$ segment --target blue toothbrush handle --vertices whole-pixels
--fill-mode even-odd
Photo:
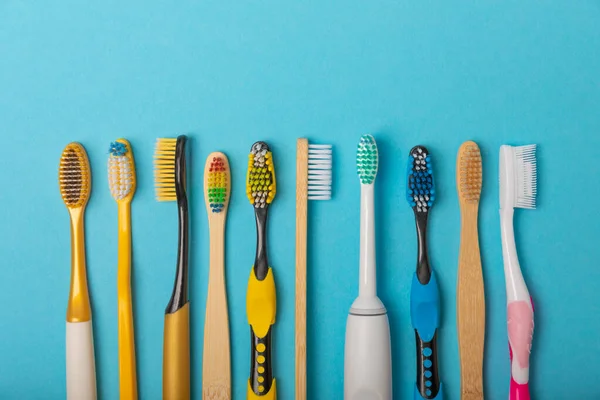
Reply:
[[[442,385],[438,373],[437,344],[437,329],[439,325],[439,293],[435,274],[431,272],[430,280],[425,285],[420,282],[416,273],[414,273],[411,290],[411,321],[415,331],[416,345],[417,375],[414,396],[414,400],[443,400],[443,394]]]

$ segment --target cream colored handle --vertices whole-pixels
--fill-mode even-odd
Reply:
[[[67,400],[94,400],[97,398],[96,385],[95,360],[93,343],[92,322],[91,320],[84,322],[66,322],[66,358]]]

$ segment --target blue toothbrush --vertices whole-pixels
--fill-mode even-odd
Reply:
[[[415,214],[418,242],[418,258],[417,267],[412,282],[410,303],[411,321],[415,330],[416,344],[417,372],[414,400],[428,399],[443,400],[442,385],[439,378],[436,341],[439,322],[439,296],[436,278],[429,264],[427,246],[427,224],[429,212],[435,199],[435,191],[431,159],[428,150],[422,146],[416,146],[410,152],[408,160],[406,195],[407,199]]]

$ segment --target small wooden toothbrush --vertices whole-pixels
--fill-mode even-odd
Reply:
[[[476,143],[469,141],[462,144],[459,150],[457,158],[457,172],[456,181],[461,213],[461,228],[457,291],[457,321],[460,363],[461,389],[461,400],[483,400],[483,365],[485,330],[485,306],[484,285],[478,235],[478,210],[482,184],[482,163],[480,150]]]
[[[204,193],[209,225],[210,237],[210,256],[208,289],[204,333],[203,369],[202,396],[203,400],[231,400],[230,340],[227,301],[225,279],[225,227],[231,187],[230,169],[227,157],[221,152],[212,152],[207,159],[204,172]]]
[[[295,400],[307,400],[307,369],[306,365],[307,351],[306,325],[307,303],[307,218],[308,200],[331,200],[332,168],[332,146],[309,144],[308,139],[300,138],[297,142],[296,197],[296,271],[295,312],[295,358],[296,362],[295,379]]]

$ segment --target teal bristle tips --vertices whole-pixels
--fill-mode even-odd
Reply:
[[[416,212],[423,213],[427,213],[432,206],[435,199],[435,190],[431,157],[427,149],[423,146],[416,146],[411,150],[408,158],[407,175],[406,197],[409,204]]]
[[[357,156],[357,168],[358,174],[361,184],[365,184],[369,185],[374,183],[378,168],[378,152],[375,140],[372,135],[363,135],[358,145]]]
[[[127,151],[127,148],[125,144],[118,142],[111,142],[109,149],[109,153],[114,156],[116,156],[116,157],[125,155]]]

